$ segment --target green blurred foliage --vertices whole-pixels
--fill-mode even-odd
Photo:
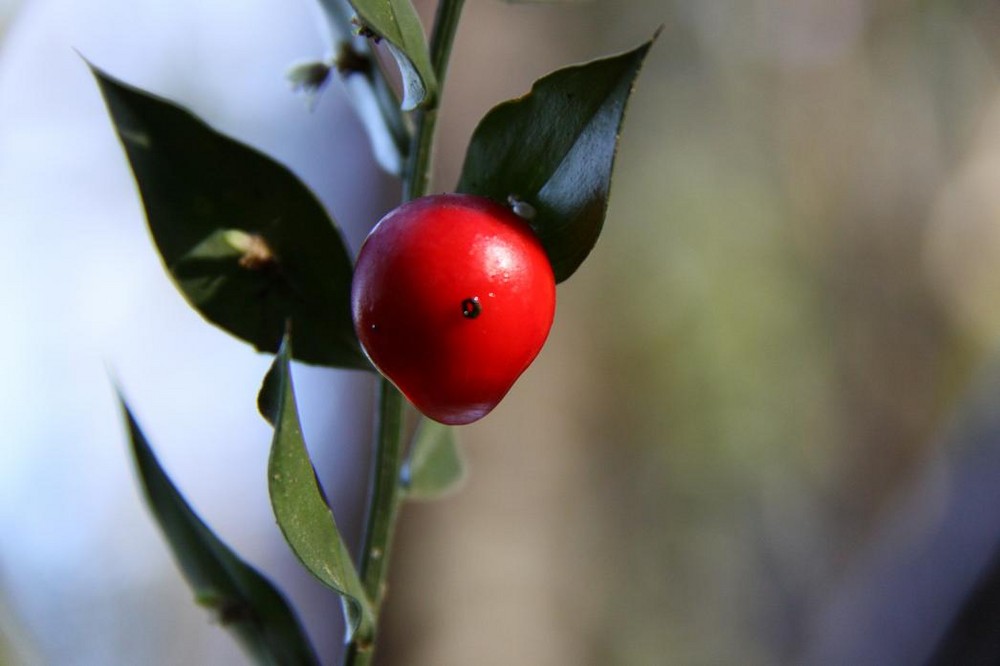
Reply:
[[[674,28],[675,51],[658,60],[662,75],[634,112],[623,150],[639,152],[619,170],[611,217],[621,233],[609,233],[594,286],[607,306],[593,309],[602,376],[612,378],[604,427],[629,450],[617,489],[638,505],[621,524],[631,572],[621,578],[629,605],[618,612],[613,651],[625,663],[656,663],[653,654],[678,652],[676,663],[775,663],[790,658],[806,634],[809,615],[920,459],[977,356],[930,293],[923,249],[936,198],[966,151],[990,94],[995,93],[995,72],[967,11],[937,3],[757,3],[677,4],[695,23]],[[674,575],[654,575],[667,562]]]

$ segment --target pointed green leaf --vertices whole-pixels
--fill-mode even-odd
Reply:
[[[288,544],[307,570],[345,599],[345,612],[350,630],[355,631],[363,638],[370,636],[374,626],[371,606],[352,561],[351,555],[342,539],[310,459],[303,436],[296,405],[290,370],[290,349],[286,339],[264,381],[257,403],[267,419],[275,427],[268,468],[268,486],[273,510],[279,526]]]
[[[316,198],[288,169],[254,149],[219,134],[189,112],[169,102],[119,82],[98,69],[92,67],[128,157],[144,203],[149,227],[164,263],[187,300],[208,320],[263,351],[276,352],[289,318],[297,335],[296,358],[309,363],[354,368],[369,368],[358,344],[351,320],[349,299],[352,263],[338,231]]]
[[[500,202],[518,200],[547,251],[558,282],[572,275],[593,248],[602,228],[608,201],[612,170],[626,104],[637,75],[654,38],[630,52],[556,71],[537,81],[527,95],[498,105],[486,115],[475,130],[466,155],[458,191],[490,197]]]
[[[319,662],[298,620],[284,598],[270,582],[231,551],[197,516],[180,494],[160,465],[125,401],[118,396],[127,421],[133,454],[147,501],[172,550],[179,567],[194,592],[198,602],[213,609],[222,625],[231,632],[256,663],[272,665],[315,665]]]
[[[385,40],[388,49],[396,61],[402,77],[404,96],[402,107],[406,111],[431,103],[435,98],[437,85],[424,31],[419,17],[410,0],[350,0],[350,4],[356,10],[363,29],[367,29],[377,38]]]
[[[436,422],[430,419],[423,418],[414,436],[406,463],[402,471],[401,482],[406,498],[416,500],[430,500],[437,499],[455,490],[464,478],[464,467],[457,448],[453,428]]]

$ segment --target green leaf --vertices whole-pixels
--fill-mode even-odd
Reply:
[[[363,28],[367,28],[377,38],[385,40],[388,49],[396,61],[402,77],[404,97],[402,104],[404,111],[431,104],[436,94],[437,82],[431,62],[425,34],[419,17],[410,0],[349,0],[357,13]]]
[[[350,631],[355,632],[362,638],[370,638],[374,625],[372,609],[347,548],[342,539],[310,459],[303,436],[296,405],[290,370],[290,346],[286,338],[264,381],[258,400],[261,411],[274,428],[268,471],[268,486],[273,510],[279,526],[290,547],[308,571],[345,599],[345,613]]]
[[[407,499],[420,500],[428,500],[437,499],[456,489],[464,477],[464,467],[457,448],[453,428],[423,417],[411,444],[408,459],[402,470],[401,482]]]
[[[357,342],[350,315],[351,260],[338,231],[316,198],[288,169],[258,151],[219,134],[189,112],[169,102],[117,81],[96,68],[92,68],[128,157],[144,203],[149,227],[164,263],[187,300],[204,318],[264,351],[275,353],[290,319],[296,334],[296,358],[309,363],[352,368],[370,368]]]
[[[558,70],[537,81],[526,96],[497,105],[482,119],[471,138],[457,190],[484,196],[506,203],[512,198],[529,205],[525,208],[534,213],[530,220],[551,261],[558,283],[572,275],[595,245],[602,228],[607,208],[612,170],[626,104],[646,55],[655,37],[628,53]]]
[[[133,454],[147,501],[173,552],[175,559],[200,604],[210,607],[216,612],[220,623],[231,632],[256,663],[279,665],[315,665],[319,662],[298,620],[282,595],[270,582],[231,551],[199,518],[186,502],[163,470],[124,399],[118,397],[127,421]]]

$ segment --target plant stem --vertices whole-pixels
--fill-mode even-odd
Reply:
[[[407,201],[427,194],[431,173],[433,150],[439,104],[444,88],[452,47],[465,0],[441,0],[438,5],[430,45],[430,59],[439,85],[433,107],[418,110],[416,117],[416,128],[405,173],[406,177],[404,184],[403,199]]]
[[[385,583],[392,540],[401,499],[399,478],[402,461],[403,447],[401,438],[403,402],[401,393],[384,377],[379,385],[373,468],[364,541],[361,558],[360,573],[364,587],[372,603],[377,622],[385,590]],[[430,46],[430,54],[438,84],[437,94],[430,107],[416,110],[415,129],[404,173],[403,201],[407,201],[426,195],[429,187],[438,107],[447,71],[448,63],[464,0],[441,0],[438,4]],[[373,658],[374,645],[361,645],[351,641],[345,654],[344,666],[368,666]]]
[[[361,579],[377,619],[385,589],[385,581],[395,522],[400,502],[400,490],[399,475],[402,458],[402,397],[398,390],[384,377],[379,383],[374,454],[367,520],[360,572]],[[345,659],[345,665],[359,666],[370,663],[374,645],[361,646],[356,641],[349,644]]]
[[[373,505],[381,510],[371,512],[368,532],[369,536],[361,571],[362,582],[376,609],[381,605],[385,573],[393,534],[393,527],[399,504],[399,471],[402,449],[401,435],[402,397],[398,390],[386,379],[381,379],[379,386],[379,395],[377,407],[377,434],[374,461],[376,467],[373,471],[371,494]]]
[[[439,96],[445,80],[452,47],[464,4],[465,0],[442,0],[438,5],[434,25],[434,30],[431,38],[430,49],[431,62],[439,84]]]

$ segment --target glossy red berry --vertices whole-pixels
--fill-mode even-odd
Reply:
[[[467,424],[484,416],[495,407],[538,354],[550,330],[555,311],[555,283],[552,268],[538,238],[526,222],[504,206],[476,195],[445,194],[425,197],[405,204],[386,215],[373,229],[361,249],[355,268],[351,298],[354,324],[362,346],[374,365],[426,416],[446,424]]]

